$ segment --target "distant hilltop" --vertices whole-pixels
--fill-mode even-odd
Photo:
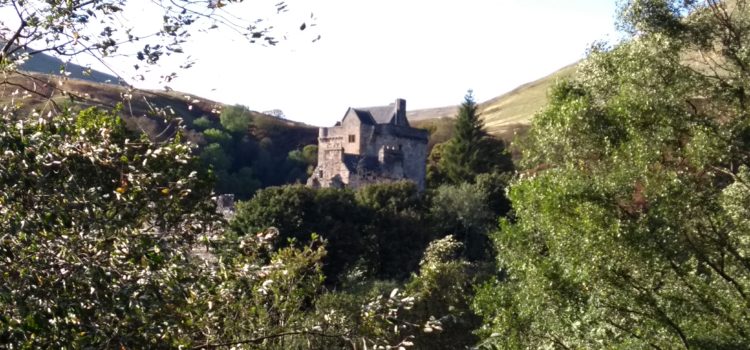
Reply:
[[[52,75],[61,75],[61,67],[68,73],[67,76],[71,78],[93,82],[100,83],[114,84],[121,85],[119,78],[114,75],[72,63],[64,61],[56,57],[43,53],[38,53],[30,56],[28,61],[21,65],[21,70]],[[4,45],[5,41],[0,40],[0,45]]]
[[[503,136],[518,127],[530,124],[532,116],[546,105],[548,89],[558,80],[573,77],[577,68],[578,62],[560,69],[545,77],[522,85],[509,92],[479,104],[478,110],[484,122],[488,132],[496,136]],[[427,121],[445,118],[455,118],[458,112],[458,105],[409,111],[407,115],[410,121],[420,127],[425,126]]]

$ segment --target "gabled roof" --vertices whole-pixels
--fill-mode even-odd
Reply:
[[[400,99],[396,103],[392,103],[386,106],[382,106],[358,108],[354,108],[350,107],[342,120],[350,116],[355,116],[364,124],[374,125],[383,124],[392,124],[408,126],[408,120],[406,120],[405,101]],[[399,112],[399,104],[401,104],[402,110]]]
[[[361,123],[366,124],[373,125],[377,124],[370,112],[366,110],[356,109],[350,107],[344,117],[345,120],[350,115],[359,119]]]
[[[396,108],[395,104],[390,104],[392,105],[375,107],[362,108],[362,110],[369,112],[370,114],[377,124],[386,124],[391,123],[396,116]]]

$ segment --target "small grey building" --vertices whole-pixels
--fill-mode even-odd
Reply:
[[[398,98],[395,103],[387,106],[363,108],[349,108],[341,121],[332,127],[320,128],[319,138],[318,164],[306,185],[313,187],[357,188],[367,184],[408,180],[415,182],[420,191],[424,189],[426,167],[428,131],[411,127],[406,117],[406,101]]]

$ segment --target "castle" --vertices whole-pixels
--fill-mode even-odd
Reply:
[[[425,186],[425,179],[428,135],[427,131],[411,127],[406,117],[406,101],[398,98],[395,103],[387,106],[366,108],[349,108],[341,121],[336,123],[335,127],[320,128],[319,133],[318,165],[307,182],[307,186],[316,187],[357,188],[368,184],[406,180],[414,181],[421,192]]]

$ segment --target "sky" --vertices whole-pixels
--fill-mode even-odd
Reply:
[[[319,126],[329,126],[342,118],[347,108],[386,105],[398,98],[406,98],[408,110],[459,104],[469,88],[480,102],[495,97],[583,58],[588,47],[597,40],[615,40],[615,0],[311,0],[287,0],[289,11],[278,15],[273,5],[281,0],[247,0],[242,4],[225,6],[232,15],[248,19],[265,18],[275,26],[275,35],[287,37],[273,48],[250,43],[226,30],[194,34],[185,50],[194,62],[190,69],[178,70],[178,78],[169,83],[170,88],[225,103],[246,105],[251,109],[261,111],[281,109],[287,118]],[[159,15],[146,0],[130,0],[124,16],[126,20],[145,30],[161,21]],[[164,88],[157,78],[131,83],[146,88]],[[132,61],[114,62],[111,66],[127,77]],[[164,60],[162,69],[172,70],[186,58]],[[301,22],[309,24],[304,31],[298,30]]]

